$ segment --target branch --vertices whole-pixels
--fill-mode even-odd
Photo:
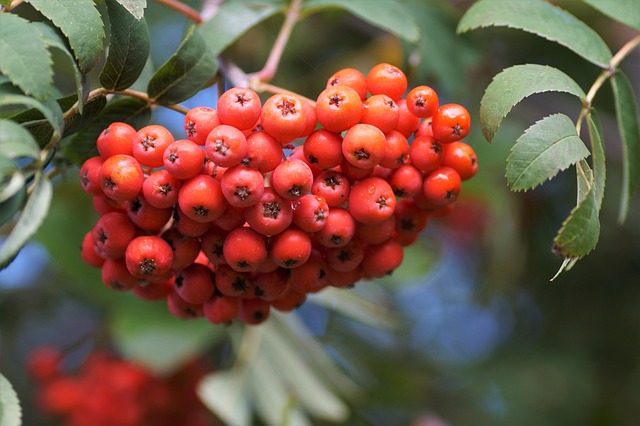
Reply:
[[[188,5],[176,0],[156,0],[156,2],[176,11],[184,15],[199,25],[203,20],[203,19],[197,10]]]

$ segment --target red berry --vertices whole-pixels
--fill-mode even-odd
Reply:
[[[221,123],[216,110],[212,108],[203,106],[199,106],[189,110],[185,116],[184,125],[185,133],[188,139],[200,145],[205,145],[208,134],[217,126]]]
[[[436,207],[442,207],[455,202],[460,191],[461,185],[461,180],[459,174],[452,168],[442,166],[428,174],[424,179],[423,190],[427,202]]]
[[[362,223],[369,224],[373,224],[382,222],[393,214],[396,203],[396,198],[390,185],[385,180],[375,177],[370,177],[357,183],[352,187],[349,199],[349,210],[354,219]]]
[[[367,76],[367,84],[369,92],[373,95],[380,94],[384,94],[395,100],[400,99],[407,89],[408,83],[404,72],[397,67],[386,63],[381,63],[371,68]]]
[[[142,168],[136,159],[127,155],[116,155],[105,160],[100,169],[99,176],[100,187],[106,196],[117,201],[124,201],[132,199],[142,190],[144,179]]]
[[[132,146],[137,134],[136,130],[128,124],[123,122],[114,122],[101,132],[96,142],[96,146],[102,158],[106,160],[108,158],[114,155],[123,154],[132,156]]]
[[[197,222],[211,222],[222,215],[227,205],[227,202],[223,194],[220,183],[215,178],[205,175],[198,175],[183,183],[178,194],[178,204],[182,212],[188,217]]]
[[[438,141],[442,143],[449,143],[463,139],[468,134],[470,126],[470,116],[468,111],[462,106],[458,104],[446,104],[439,107],[437,111],[433,116],[431,125],[434,137]]]
[[[163,163],[166,170],[173,176],[179,179],[188,179],[195,176],[200,173],[205,157],[205,153],[203,149],[193,141],[184,140],[178,140],[170,144],[166,149],[163,156]]]
[[[327,81],[326,88],[337,86],[348,86],[355,90],[358,94],[361,100],[365,99],[367,92],[367,83],[366,78],[362,72],[353,68],[344,68],[333,74]]]
[[[219,97],[217,107],[218,115],[221,123],[230,125],[240,130],[246,130],[252,128],[260,118],[261,106],[261,102],[257,93],[250,89],[246,88],[235,87],[228,90]]]
[[[353,89],[347,86],[331,86],[319,94],[316,103],[316,111],[317,119],[324,128],[331,132],[341,132],[350,128],[361,120],[363,104],[359,94]]]
[[[133,239],[127,246],[125,257],[127,269],[134,277],[150,281],[159,281],[166,280],[170,274],[173,258],[173,252],[170,245],[162,238],[155,236],[141,236]]]
[[[164,152],[169,145],[175,141],[172,135],[165,127],[159,125],[149,125],[139,130],[132,146],[133,155],[140,164],[145,166],[154,168],[163,166],[163,156]]]
[[[430,86],[419,86],[412,89],[407,95],[406,99],[407,109],[414,115],[421,118],[431,117],[437,111],[439,104],[437,93]]]

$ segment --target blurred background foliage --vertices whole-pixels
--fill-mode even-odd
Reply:
[[[510,193],[505,186],[504,167],[511,145],[531,122],[558,110],[576,119],[580,103],[561,94],[539,94],[517,106],[490,145],[483,140],[477,120],[467,140],[477,152],[480,168],[475,178],[466,183],[452,216],[431,221],[417,244],[407,250],[404,264],[390,278],[360,284],[346,294],[324,293],[302,306],[289,321],[273,317],[262,333],[283,333],[282,341],[301,351],[300,336],[309,336],[332,360],[328,371],[311,362],[315,374],[339,371],[347,380],[332,387],[349,409],[345,415],[313,424],[386,425],[636,425],[640,416],[640,202],[635,198],[626,224],[616,225],[620,172],[620,145],[615,128],[610,89],[601,90],[594,105],[601,112],[609,161],[608,192],[601,214],[602,232],[597,249],[573,269],[549,283],[562,261],[550,252],[550,241],[575,201],[575,180],[570,172],[528,193]],[[11,266],[0,273],[0,369],[20,395],[26,425],[50,424],[34,410],[33,388],[24,371],[24,359],[33,348],[45,342],[72,348],[64,364],[71,371],[94,347],[109,347],[163,375],[196,356],[206,356],[218,371],[239,371],[236,356],[245,336],[238,327],[213,327],[204,321],[180,321],[169,316],[165,306],[138,301],[133,295],[117,293],[101,285],[99,271],[84,265],[79,255],[79,242],[97,218],[78,181],[76,168],[55,178],[55,192],[50,212],[32,244],[25,247]],[[442,103],[457,101],[477,117],[480,97],[494,75],[507,66],[523,63],[547,64],[563,70],[587,90],[600,71],[566,49],[529,34],[503,29],[487,29],[456,36],[454,27],[472,1],[401,1],[420,25],[417,42],[403,40],[337,8],[306,14],[295,28],[273,83],[314,99],[334,71],[347,66],[365,71],[381,61],[394,63],[407,72],[410,87],[424,83],[437,89]],[[150,0],[145,14],[152,37],[149,70],[166,60],[180,43],[188,19]],[[284,18],[278,13],[256,25],[223,52],[248,73],[262,67]],[[614,52],[635,32],[605,17],[580,1],[554,1],[596,29]],[[150,121],[168,126],[176,136],[182,133],[182,115],[159,107]],[[636,51],[621,65],[640,94],[640,52]],[[215,105],[217,91],[214,85],[182,105]],[[70,94],[75,91],[71,71],[60,66],[55,75]],[[270,415],[259,411],[251,422],[261,424]],[[274,353],[255,362],[278,362],[278,351]],[[184,1],[199,9],[201,0]]]

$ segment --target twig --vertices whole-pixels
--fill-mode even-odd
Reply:
[[[156,0],[156,2],[165,6],[184,15],[199,25],[203,20],[199,12],[188,5],[176,0]]]
[[[315,109],[316,102],[311,99],[289,90],[256,79],[250,81],[249,87],[253,90],[257,92],[265,92],[275,94],[286,94],[293,95],[306,101],[312,105]]]

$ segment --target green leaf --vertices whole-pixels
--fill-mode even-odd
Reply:
[[[286,6],[285,2],[281,1],[265,0],[228,0],[223,2],[214,16],[210,20],[206,21],[199,25],[198,31],[206,41],[211,54],[216,56],[233,43],[248,30],[262,21],[282,11]]]
[[[86,102],[83,113],[81,113],[70,115],[65,121],[64,135],[67,136],[71,135],[75,133],[88,123],[89,123],[101,113],[105,108],[107,104],[107,97],[103,95],[93,97]]]
[[[506,174],[508,186],[515,191],[532,189],[555,176],[558,172],[564,170],[589,155],[588,150],[578,135],[575,127],[570,118],[562,114],[554,114],[539,121],[526,130],[513,147],[510,155],[507,160]]]
[[[88,73],[98,61],[103,50],[103,40],[105,36],[102,20],[93,0],[27,0],[35,8],[56,25],[67,38],[77,60],[82,73]]]
[[[612,55],[606,44],[596,32],[569,13],[543,0],[528,0],[524,1],[502,0],[480,0],[472,5],[461,19],[458,26],[458,32],[462,33],[474,29],[492,26],[504,26],[529,32],[564,46],[568,48],[585,59],[601,67],[606,67]]]
[[[0,5],[7,7],[9,7],[12,1],[13,0],[0,0]]]
[[[2,142],[2,154],[7,157],[12,158],[26,157],[33,158],[38,158],[40,151],[39,147],[29,132],[23,127],[13,121],[4,119],[0,119],[0,139]]]
[[[572,94],[584,101],[586,95],[577,83],[570,77],[558,69],[544,65],[526,64],[513,66],[504,70],[495,76],[493,80],[486,89],[481,102],[479,115],[481,128],[485,139],[490,142],[495,135],[502,121],[515,105],[532,94],[548,92],[564,92]]]
[[[338,8],[346,10],[361,19],[373,25],[399,37],[411,42],[416,42],[420,37],[420,32],[419,27],[414,18],[404,3],[396,0],[379,1],[363,0],[309,0],[304,3],[303,12],[309,12],[321,10],[329,8]]]
[[[27,21],[16,15],[8,13],[0,13],[0,72],[9,77],[13,83],[22,89],[25,94],[31,95],[39,99],[44,99],[51,91],[53,79],[52,60],[45,43],[38,31],[34,31],[34,26]]]
[[[333,310],[370,326],[382,329],[391,329],[398,325],[398,318],[384,305],[368,300],[354,292],[350,291],[343,291],[331,288],[328,288],[323,291],[312,295],[310,300],[329,309]]]
[[[146,0],[117,0],[128,12],[138,20],[142,19],[144,13],[144,9],[147,7]]]
[[[176,53],[156,71],[148,86],[148,93],[150,97],[155,99],[159,104],[166,105],[174,104],[190,98],[194,95],[213,79],[217,70],[217,63],[213,55],[208,50],[205,42],[201,35],[195,31],[196,26],[191,26]]]
[[[22,412],[17,394],[8,380],[0,373],[0,426],[20,426],[21,424]]]
[[[18,178],[22,181],[18,183],[18,189],[10,195],[6,197],[4,195],[5,191],[2,185],[0,185],[0,226],[6,223],[13,218],[18,211],[22,209],[27,198],[26,187],[24,184],[24,179],[20,173]]]
[[[622,143],[623,163],[622,189],[618,219],[620,223],[624,222],[627,216],[629,209],[630,201],[640,182],[640,141],[639,110],[630,81],[622,71],[619,69],[611,80],[613,88],[617,121]]]
[[[37,30],[40,32],[41,36],[49,48],[57,49],[64,56],[67,58],[73,70],[76,83],[77,97],[84,100],[84,93],[88,93],[89,86],[85,77],[81,72],[73,55],[68,49],[65,41],[54,28],[42,22],[36,22],[31,25],[36,26]],[[82,111],[83,105],[82,102],[79,106],[80,113]]]
[[[40,111],[51,126],[53,130],[52,137],[58,138],[61,137],[64,124],[64,121],[62,111],[58,103],[52,98],[48,98],[41,102],[31,97],[20,94],[8,93],[0,89],[0,107],[7,107],[11,106],[20,107],[25,106]]]
[[[145,366],[156,373],[161,374],[169,373],[204,351],[217,341],[224,337],[225,333],[220,327],[215,327],[205,320],[197,321],[179,321],[169,313],[166,304],[159,304],[141,303],[136,299],[123,299],[112,311],[109,324],[114,341],[119,350],[126,358],[131,359]]]
[[[600,122],[594,110],[592,110],[587,116],[589,136],[590,136],[591,150],[593,161],[594,192],[594,196],[598,210],[599,211],[601,207],[604,195],[606,175],[605,153],[602,138],[602,131]]]
[[[250,424],[251,416],[250,405],[245,387],[245,376],[246,372],[244,369],[234,368],[231,370],[214,372],[202,378],[197,388],[197,392],[202,402],[227,425],[232,426],[242,426]]]
[[[560,254],[566,259],[579,259],[590,253],[596,246],[599,238],[600,228],[598,209],[594,187],[592,186],[583,201],[573,209],[569,216],[564,222],[554,239],[554,250]]]
[[[24,187],[26,181],[25,177],[18,166],[15,161],[7,157],[0,153],[0,202],[4,202],[14,196],[20,189]]]
[[[582,0],[609,17],[635,29],[640,31],[640,9],[637,0]]]
[[[126,122],[135,128],[138,129],[147,124],[151,116],[151,112],[149,104],[142,100],[131,98],[123,98],[116,101],[109,103],[105,109],[97,116],[95,120],[90,121],[82,130],[74,135],[65,143],[63,148],[67,159],[80,166],[87,158],[97,154],[96,141],[100,133],[112,123],[116,121]]]
[[[8,265],[18,252],[29,240],[34,235],[46,216],[48,211],[52,196],[52,184],[42,173],[38,172],[35,177],[35,182],[30,196],[15,226],[0,248],[0,270]]]
[[[146,63],[149,54],[150,44],[148,28],[145,19],[137,19],[124,8],[115,0],[106,0],[111,29],[108,56],[100,76],[100,82],[104,88],[118,91],[130,87],[140,75]]]

